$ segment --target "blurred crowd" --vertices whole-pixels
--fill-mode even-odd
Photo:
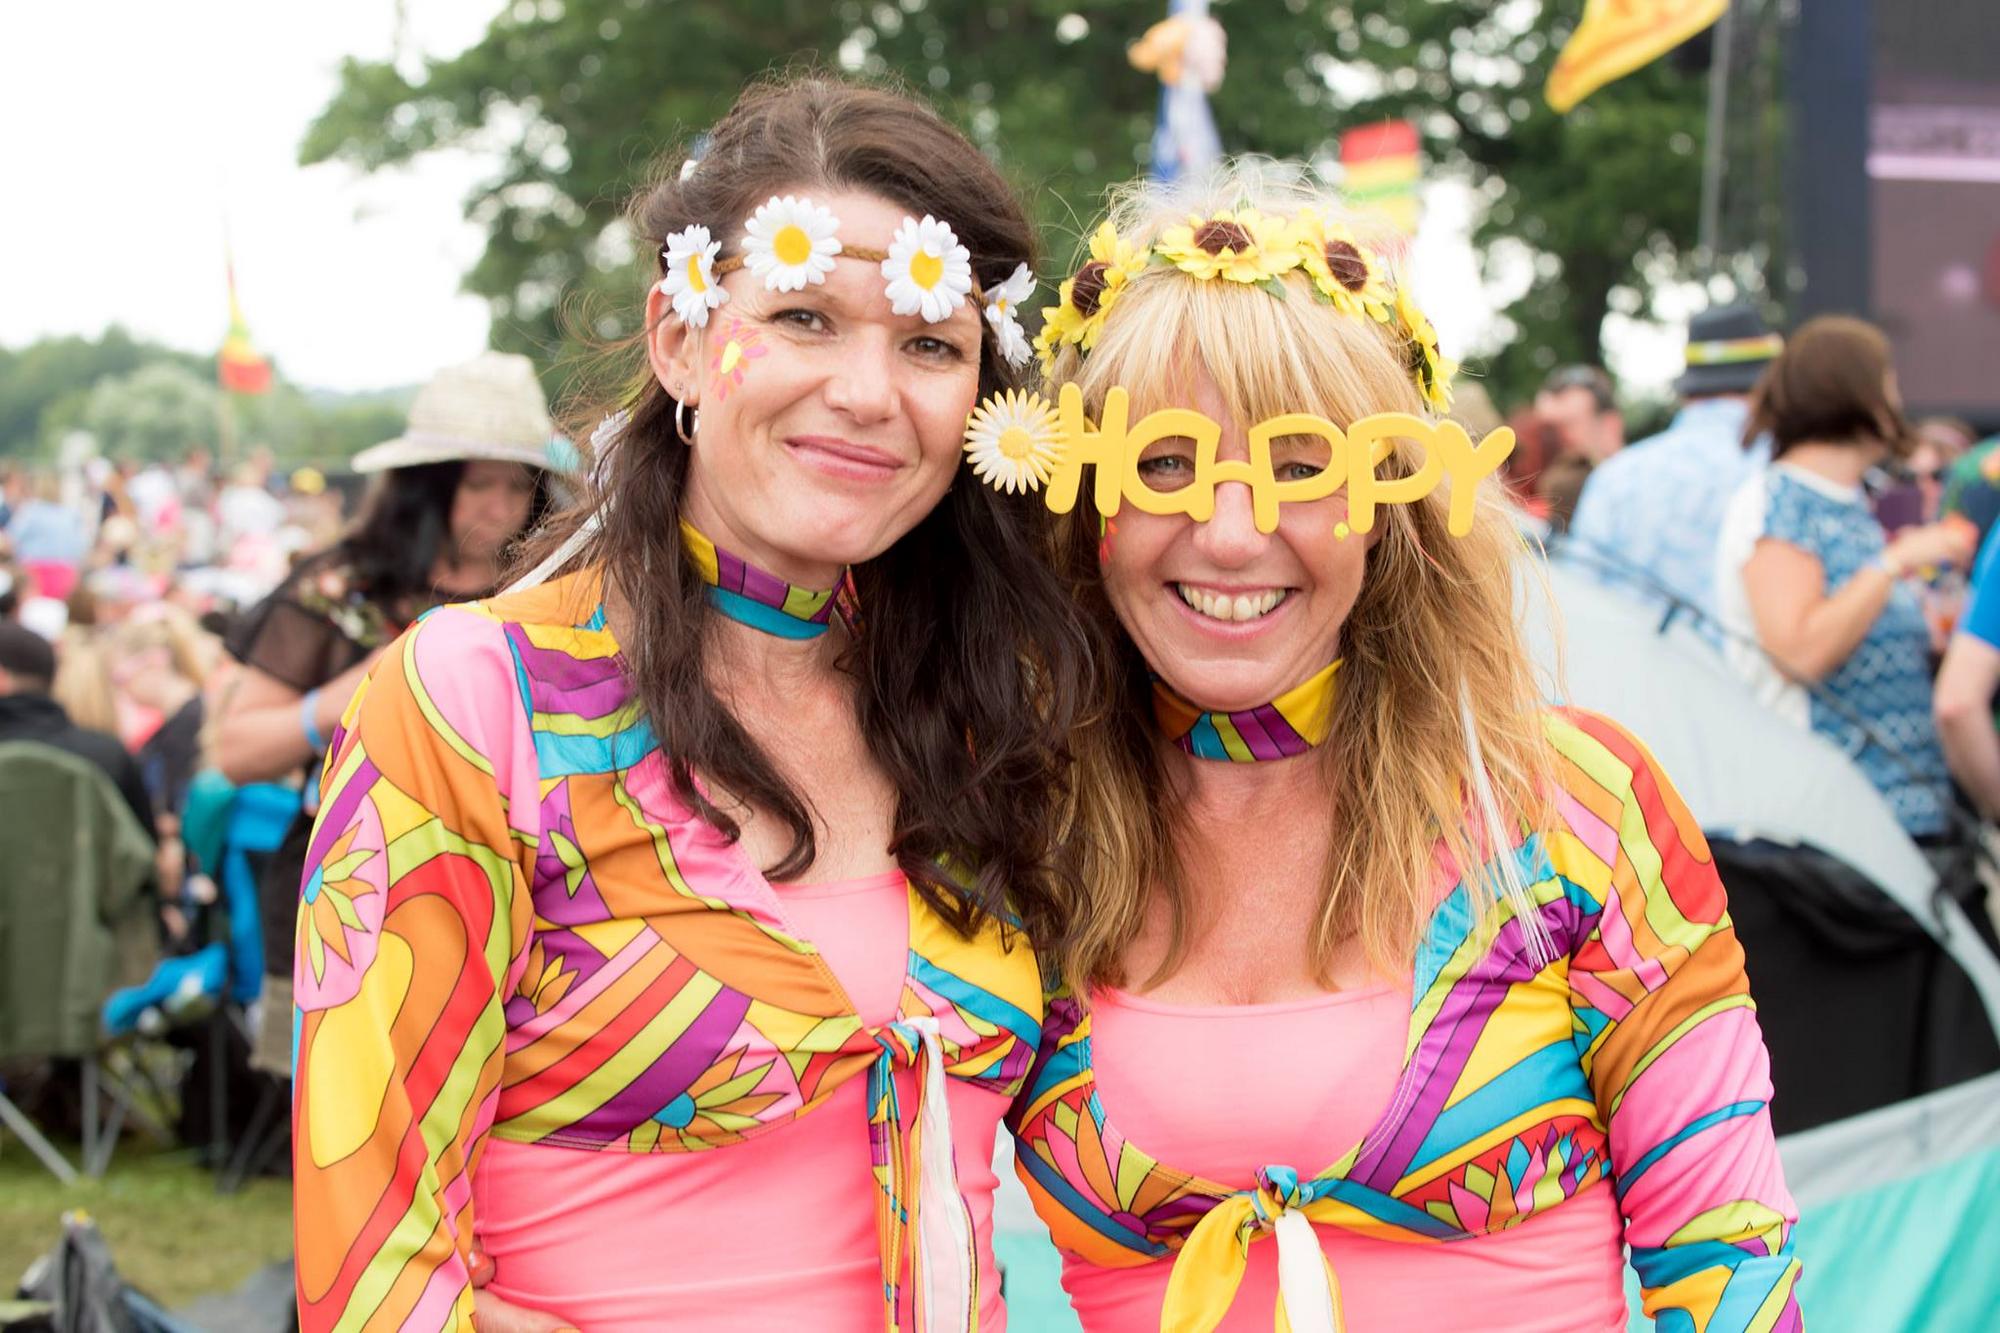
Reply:
[[[2000,735],[1994,727],[1993,698],[2000,685],[2000,580],[1981,579],[1994,558],[1988,537],[2000,508],[2000,436],[1980,443],[1973,425],[1953,418],[1907,416],[1888,340],[1858,318],[1820,317],[1781,337],[1748,307],[1722,307],[1694,317],[1674,416],[1659,432],[1628,444],[1616,384],[1600,366],[1563,366],[1511,421],[1522,442],[1510,462],[1509,481],[1557,554],[1668,621],[1684,616],[1766,707],[1830,740],[1870,778],[1912,838],[1927,846],[1963,841],[1972,824],[1964,815],[2000,816]]]
[[[268,1111],[289,1072],[290,969],[302,862],[326,743],[367,670],[399,633],[434,604],[497,592],[511,547],[560,499],[569,443],[557,436],[532,366],[524,358],[490,354],[442,372],[417,395],[406,434],[358,454],[336,481],[308,468],[281,477],[261,450],[224,470],[205,447],[191,447],[177,465],[94,459],[72,469],[17,466],[0,473],[0,780],[21,791],[51,780],[19,771],[52,750],[102,770],[116,799],[52,801],[40,821],[68,820],[103,856],[37,855],[33,841],[64,847],[15,810],[7,830],[16,883],[73,897],[76,910],[108,917],[107,903],[141,903],[148,940],[117,962],[120,988],[103,1008],[103,1033],[68,1034],[63,1022],[13,1024],[8,1033],[55,1032],[57,1049],[19,1050],[0,1032],[0,1071],[31,1057],[86,1058],[99,1035],[198,1030],[232,1000],[249,1022],[227,1027],[221,1053],[194,1039],[200,1062],[218,1061],[222,1105],[193,1137],[240,1138],[261,1069]],[[63,947],[9,959],[8,1005],[57,1005],[85,960]],[[135,847],[136,886],[115,885],[119,848]],[[266,1115],[268,1135],[281,1147],[285,1116]]]

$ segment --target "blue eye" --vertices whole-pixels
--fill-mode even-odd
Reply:
[[[1143,484],[1149,491],[1168,492],[1184,488],[1194,481],[1195,464],[1193,458],[1183,453],[1165,452],[1140,459],[1136,469]]]

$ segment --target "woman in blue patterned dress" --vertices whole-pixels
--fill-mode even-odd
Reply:
[[[1920,839],[1940,838],[1949,827],[1952,788],[1932,718],[1928,630],[1912,578],[1942,565],[1963,565],[1971,554],[1962,535],[1939,523],[1906,529],[1888,541],[1872,513],[1861,479],[1878,463],[1905,450],[1909,436],[1886,339],[1874,326],[1849,317],[1825,317],[1801,326],[1755,388],[1746,439],[1769,433],[1774,461],[1734,495],[1718,542],[1717,597],[1725,622],[1755,638],[1726,645],[1731,664],[1769,704],[1847,752],[1882,793],[1909,834]]]

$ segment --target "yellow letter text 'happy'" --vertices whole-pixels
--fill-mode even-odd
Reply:
[[[1124,502],[1151,514],[1182,514],[1199,523],[1213,516],[1215,487],[1237,481],[1251,488],[1256,527],[1265,534],[1277,529],[1280,504],[1322,500],[1346,485],[1349,503],[1346,522],[1357,534],[1371,531],[1377,505],[1416,502],[1450,479],[1448,531],[1458,537],[1471,531],[1478,483],[1498,470],[1515,446],[1514,431],[1499,427],[1475,446],[1462,426],[1452,421],[1432,422],[1407,413],[1380,413],[1359,419],[1344,430],[1325,418],[1309,413],[1290,413],[1260,421],[1248,433],[1248,461],[1217,459],[1222,427],[1206,415],[1188,408],[1162,409],[1129,424],[1129,396],[1121,386],[1108,390],[1099,422],[1093,427],[1084,414],[1081,390],[1073,383],[1061,388],[1057,416],[1061,447],[1049,481],[1047,501],[1053,512],[1068,513],[1077,501],[1085,465],[1095,466],[1092,500],[1101,516],[1114,517]],[[1138,468],[1146,448],[1171,437],[1191,441],[1195,456],[1193,483],[1176,490],[1156,491],[1147,487]],[[1271,459],[1274,440],[1312,435],[1327,441],[1329,453],[1325,467],[1311,477],[1278,481]],[[1396,439],[1407,439],[1421,446],[1424,461],[1410,476],[1386,478],[1376,475]]]

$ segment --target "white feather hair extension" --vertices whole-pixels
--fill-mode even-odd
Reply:
[[[1514,838],[1501,813],[1484,760],[1467,682],[1460,680],[1459,705],[1470,778],[1483,829],[1485,846],[1490,850],[1489,866],[1503,897],[1521,926],[1530,956],[1538,969],[1554,961],[1556,954],[1555,944],[1542,915],[1530,896],[1513,849]]]

